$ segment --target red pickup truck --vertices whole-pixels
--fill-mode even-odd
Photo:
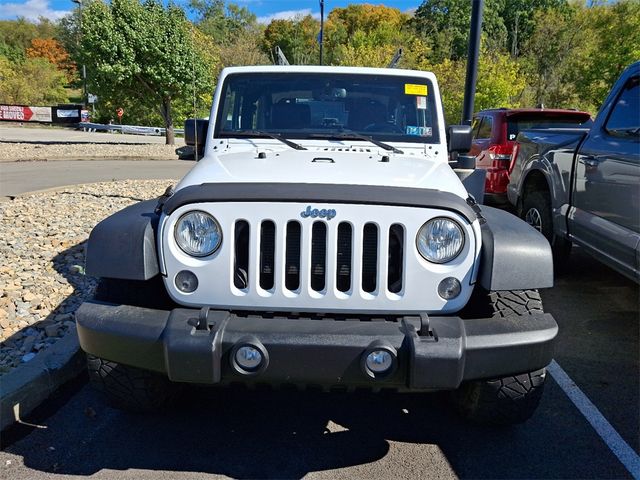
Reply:
[[[507,202],[506,190],[512,166],[511,157],[514,147],[516,138],[520,130],[531,129],[589,127],[592,122],[590,114],[582,111],[555,109],[512,109],[500,108],[479,111],[474,117],[473,124],[473,141],[470,155],[476,156],[476,167],[487,171],[485,185],[485,203],[502,204]]]

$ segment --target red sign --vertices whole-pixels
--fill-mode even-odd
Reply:
[[[25,106],[18,106],[0,105],[0,120],[25,121],[29,121],[33,115],[33,111],[29,107]]]
[[[124,114],[124,110],[122,108],[118,108],[116,112],[118,117],[121,118],[122,118],[123,114]]]

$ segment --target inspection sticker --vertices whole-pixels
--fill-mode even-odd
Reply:
[[[428,90],[427,85],[411,84],[405,84],[405,94],[408,95],[418,95],[425,96],[428,94]]]
[[[431,127],[411,126],[407,125],[406,127],[405,134],[408,135],[421,136],[425,137],[428,136],[432,136],[433,132]]]
[[[426,110],[427,108],[427,98],[424,96],[416,96],[416,108],[419,110]]]

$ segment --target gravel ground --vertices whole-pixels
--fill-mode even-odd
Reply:
[[[161,195],[176,180],[128,180],[73,186],[55,192],[39,193],[17,198],[10,202],[0,203],[0,257],[4,258],[0,271],[0,376],[21,363],[30,361],[41,351],[75,328],[74,313],[83,300],[94,293],[96,279],[84,275],[84,252],[85,242],[93,226],[105,217],[135,202]]]
[[[175,150],[179,145],[149,144],[140,144],[88,143],[26,143],[0,142],[0,162],[31,161],[81,159],[118,158],[127,159],[149,159],[168,160],[177,158]]]

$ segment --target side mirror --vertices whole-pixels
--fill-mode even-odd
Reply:
[[[186,119],[184,125],[184,132],[186,145],[194,147],[199,157],[204,151],[206,141],[209,121],[205,119]]]
[[[472,139],[472,127],[468,125],[450,125],[447,130],[448,144],[448,150],[450,153],[455,152],[463,154],[467,153],[471,149]]]

